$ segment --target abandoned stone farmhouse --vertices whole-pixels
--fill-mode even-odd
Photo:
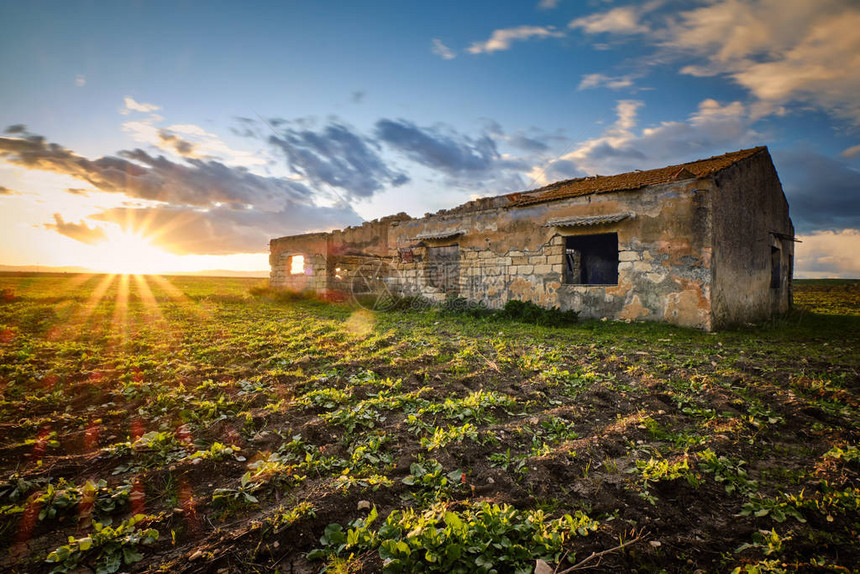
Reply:
[[[586,177],[557,182],[535,190],[479,199],[415,219],[403,213],[341,230],[284,237],[270,241],[271,287],[352,294],[381,289],[394,295],[419,296],[437,301],[454,296],[499,309],[512,298],[578,312],[585,318],[661,321],[708,330],[761,319],[790,309],[794,232],[785,196],[767,148],[757,147],[683,164],[616,175]]]

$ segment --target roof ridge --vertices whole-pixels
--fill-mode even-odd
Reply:
[[[679,164],[643,170],[638,170],[605,176],[597,175],[576,178],[555,182],[539,188],[504,195],[509,201],[510,206],[526,205],[570,197],[615,191],[633,190],[652,185],[674,181],[681,178],[686,179],[706,177],[723,170],[762,151],[767,150],[767,146],[757,146]]]
[[[678,172],[680,169],[688,166],[730,157],[744,155],[736,160],[736,162],[768,148],[765,146],[757,146],[755,147],[742,149],[735,151],[682,163],[659,167],[629,171],[616,174],[604,175],[597,174],[553,182],[544,186],[532,189],[515,192],[505,195],[515,195],[528,194],[553,188],[564,185],[592,179],[618,177],[636,173],[644,173],[667,169],[676,168]],[[726,166],[720,169],[725,169]]]

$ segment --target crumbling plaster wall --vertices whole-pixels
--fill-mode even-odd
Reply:
[[[310,290],[323,291],[327,286],[327,275],[328,233],[312,233],[308,234],[280,238],[270,241],[270,250],[269,261],[271,269],[270,274],[270,287],[296,291]],[[304,259],[304,272],[299,274],[291,274],[290,269],[290,258],[295,255],[302,255]]]
[[[777,174],[767,151],[763,150],[753,156],[735,164],[717,174],[715,180],[719,188],[713,199],[714,257],[713,321],[715,328],[762,319],[789,310],[792,303],[791,289],[794,243],[784,237],[794,237],[794,229],[789,216],[789,208]],[[771,288],[771,247],[780,247],[780,288]]]
[[[366,222],[361,225],[331,232],[329,242],[329,253],[327,274],[329,278],[328,289],[348,294],[353,291],[353,283],[359,273],[375,274],[380,267],[389,268],[382,263],[389,261],[392,257],[388,240],[388,234],[391,223],[408,216],[403,214],[382,219]]]
[[[497,309],[511,299],[528,300],[547,307],[557,306],[578,311],[583,317],[640,320],[665,320],[675,324],[710,329],[710,273],[712,249],[709,224],[709,180],[690,179],[639,190],[585,196],[519,208],[496,205],[489,208],[450,210],[418,220],[400,221],[390,232],[391,251],[398,254],[392,262],[398,269],[399,293],[441,300],[447,295],[428,285],[426,255],[427,247],[458,244],[460,252],[459,296]],[[617,232],[619,243],[619,283],[614,286],[564,285],[563,280],[564,235]],[[619,223],[579,228],[561,228],[544,226],[551,219],[629,213],[633,216]],[[421,234],[452,234],[447,238],[419,240]],[[408,262],[401,255],[405,250],[411,254]]]

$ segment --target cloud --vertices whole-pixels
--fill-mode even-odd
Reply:
[[[5,196],[14,195],[19,195],[19,193],[3,186],[0,186],[0,196],[7,195]]]
[[[366,95],[365,91],[358,90],[353,92],[352,93],[350,98],[351,102],[355,104],[359,104],[363,102]]]
[[[5,131],[6,134],[23,134],[27,132],[27,127],[23,124],[15,124],[7,127]]]
[[[661,32],[654,37],[658,45],[683,60],[691,62],[681,68],[681,73],[697,76],[726,76],[750,92],[758,101],[758,115],[783,112],[783,106],[793,103],[807,104],[860,125],[860,36],[860,4],[853,0],[820,0],[813,2],[802,0],[721,0],[682,13],[676,18],[667,21]]]
[[[335,121],[316,131],[302,126],[308,122],[300,121],[287,122],[283,120],[271,124],[282,126],[276,135],[269,136],[268,142],[286,156],[290,169],[317,187],[327,185],[339,188],[353,198],[366,198],[381,190],[387,185],[399,186],[409,181],[408,175],[389,168],[379,153],[378,143],[361,135],[345,124]]]
[[[281,236],[340,228],[361,223],[362,219],[348,206],[323,207],[303,204],[291,204],[278,211],[262,211],[250,209],[232,209],[226,206],[214,207],[205,211],[185,206],[175,206],[165,205],[141,208],[119,207],[103,211],[89,217],[95,220],[116,223],[126,231],[140,233],[149,239],[152,244],[172,253],[181,255],[190,254],[224,255],[235,253],[267,252],[269,239]]]
[[[550,146],[546,143],[547,141],[560,142],[567,142],[567,139],[556,135],[547,135],[542,130],[535,128],[528,130],[533,136],[526,135],[526,131],[520,129],[512,135],[507,135],[501,125],[495,120],[484,118],[483,121],[485,133],[492,138],[497,141],[503,142],[508,145],[519,150],[530,153],[541,153],[549,150]]]
[[[85,86],[87,81],[85,76],[81,74],[77,74],[75,80],[75,84],[77,87],[81,87]]]
[[[860,125],[860,36],[860,3],[854,0],[708,0],[686,10],[657,10],[664,2],[651,2],[640,5],[622,6],[574,20],[568,25],[589,34],[611,34],[622,38],[635,34],[643,35],[657,50],[645,65],[679,61],[679,73],[695,76],[720,76],[728,78],[748,91],[757,101],[751,108],[752,117],[784,113],[789,103],[810,106]]]
[[[644,128],[637,131],[637,114],[643,103],[637,100],[619,100],[616,105],[617,120],[598,137],[581,142],[576,148],[548,165],[544,170],[547,175],[557,171],[591,175],[623,173],[637,169],[648,169],[702,158],[758,143],[759,135],[752,129],[748,111],[740,102],[732,102],[724,105],[712,99],[706,99],[699,104],[697,111],[690,115],[686,121],[663,122],[657,126]],[[545,176],[535,169],[531,174],[538,182],[549,183]],[[569,162],[560,168],[554,167],[554,163],[560,161]]]
[[[266,164],[266,159],[255,153],[230,148],[215,134],[208,132],[195,124],[176,124],[165,127],[158,126],[164,119],[160,116],[151,113],[148,117],[122,123],[122,130],[129,133],[135,141],[150,145],[160,150],[183,157],[213,159],[218,159],[234,165],[249,167]]]
[[[145,113],[150,113],[161,109],[160,106],[148,103],[140,103],[136,101],[130,96],[126,96],[124,99],[125,106],[121,113],[127,114],[133,111]]]
[[[857,228],[860,224],[860,173],[843,162],[822,155],[810,150],[799,149],[773,151],[773,156],[790,206],[792,218],[799,233],[804,234],[823,230],[834,231],[846,228]]]
[[[584,17],[572,20],[567,26],[571,29],[580,29],[589,34],[608,33],[622,35],[644,34],[651,30],[641,22],[642,14],[647,10],[652,8],[653,2],[641,7],[631,6],[617,7],[605,12],[597,13]]]
[[[795,245],[795,266],[797,276],[806,278],[827,277],[855,278],[860,277],[860,229],[845,229],[837,232],[831,231],[824,231],[798,237],[803,242]]]
[[[162,144],[171,148],[178,154],[185,157],[197,157],[198,154],[195,151],[196,145],[176,135],[165,129],[158,130],[158,137]]]
[[[376,124],[376,135],[383,142],[403,153],[413,161],[430,168],[441,171],[451,176],[456,176],[468,173],[484,173],[492,169],[494,162],[499,159],[500,155],[493,140],[488,136],[474,139],[456,134],[444,134],[439,129],[429,128],[422,128],[406,120],[397,120],[381,119]]]
[[[541,180],[546,183],[586,176],[588,174],[577,166],[573,161],[561,159],[553,161],[544,169],[540,171],[540,178],[535,178]]]
[[[545,142],[537,139],[528,137],[520,133],[518,133],[511,136],[507,139],[507,143],[513,147],[527,152],[538,153],[548,151],[549,147]]]
[[[502,51],[510,49],[511,45],[514,41],[521,41],[536,38],[541,39],[551,37],[562,37],[566,34],[552,26],[545,27],[537,26],[520,26],[518,27],[495,30],[487,41],[483,42],[474,42],[467,50],[470,54],[491,53],[497,51]]]
[[[440,57],[445,60],[449,60],[453,59],[457,56],[454,51],[437,38],[432,39],[432,47],[431,49],[432,53]]]
[[[522,175],[530,168],[532,161],[525,158],[510,157],[499,152],[496,141],[488,132],[473,138],[441,125],[430,127],[421,127],[407,120],[380,119],[375,125],[375,134],[379,141],[402,154],[411,161],[446,176],[445,186],[449,188],[469,189],[475,192],[494,195],[523,189],[524,184]],[[500,126],[496,125],[496,137],[515,146],[539,148],[541,144],[522,135],[507,138],[502,135]]]
[[[86,224],[82,222],[78,223],[65,222],[60,213],[54,213],[54,217],[55,223],[44,224],[46,228],[83,243],[90,245],[105,241],[107,237],[104,230],[99,227],[90,227]]]
[[[26,168],[64,174],[88,183],[101,191],[123,194],[133,198],[208,208],[218,202],[240,206],[253,205],[259,209],[279,209],[286,202],[312,203],[313,192],[301,182],[257,175],[241,167],[230,167],[217,161],[188,158],[187,163],[176,163],[162,156],[153,156],[140,149],[118,152],[117,156],[104,156],[93,161],[53,143],[49,143],[41,136],[31,135],[24,138],[0,138],[0,155],[6,162]]]
[[[556,8],[561,0],[541,0],[538,4],[538,8],[547,10]]]
[[[842,151],[840,155],[845,158],[852,158],[860,156],[860,145],[856,145],[848,148]]]
[[[359,223],[361,219],[351,207],[340,203],[329,206],[319,205],[314,201],[318,195],[303,183],[285,178],[266,177],[255,174],[242,167],[231,167],[216,161],[191,158],[181,163],[137,149],[91,160],[36,135],[20,138],[0,137],[0,159],[23,168],[64,174],[86,182],[101,191],[122,194],[132,199],[162,202],[144,207],[126,207],[107,210],[88,217],[93,220],[116,223],[134,231],[145,230],[155,243],[174,253],[221,254],[265,251],[270,237],[342,227]],[[54,222],[45,226],[84,243],[94,243],[104,238],[104,230],[81,223],[67,223],[57,214]],[[69,189],[70,193],[79,193],[83,190]]]
[[[633,86],[634,76],[629,75],[614,77],[607,76],[599,73],[590,74],[584,75],[577,89],[581,90],[604,87],[614,90]]]

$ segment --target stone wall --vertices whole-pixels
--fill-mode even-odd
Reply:
[[[328,233],[314,233],[275,239],[270,242],[270,250],[269,261],[271,269],[270,274],[270,287],[295,291],[311,290],[319,292],[325,291],[327,283]],[[304,268],[302,273],[291,273],[290,264],[290,257],[301,255],[304,259]]]
[[[388,242],[389,230],[401,221],[411,219],[405,214],[398,215],[367,222],[361,225],[334,231],[330,234],[328,248],[329,252],[328,265],[329,289],[347,296],[355,290],[363,287],[367,280],[375,281],[375,276],[390,274],[391,264],[395,254]]]
[[[687,172],[679,180],[635,190],[594,194],[517,207],[504,196],[475,201],[414,220],[403,214],[326,234],[313,234],[272,240],[272,286],[293,289],[337,290],[347,295],[355,292],[356,285],[404,296],[419,296],[437,302],[454,295],[496,309],[513,299],[579,312],[583,318],[664,321],[684,326],[706,329],[785,310],[790,302],[790,279],[794,244],[784,239],[793,235],[784,196],[766,150],[709,177],[697,179]],[[565,281],[565,248],[568,236],[616,234],[618,246],[617,284],[602,285],[574,284]],[[286,273],[286,259],[297,252],[306,256],[306,273],[300,277]],[[781,285],[769,289],[771,247],[779,247]],[[455,256],[451,263],[438,262],[442,253]],[[570,243],[582,245],[595,238]]]
[[[720,187],[713,200],[713,220],[715,241],[713,309],[715,328],[758,320],[789,310],[793,301],[791,291],[794,248],[794,231],[789,215],[789,208],[776,172],[767,151],[763,150],[745,161],[736,164],[717,174],[716,183]],[[779,287],[771,287],[771,248],[779,248]]]
[[[489,209],[442,212],[422,219],[403,222],[389,233],[392,251],[409,253],[409,260],[395,258],[399,294],[418,295],[438,301],[453,294],[498,309],[511,299],[528,300],[543,306],[577,310],[583,317],[640,320],[660,320],[706,329],[710,327],[710,277],[711,249],[708,204],[709,183],[698,180],[687,180],[640,190],[593,195],[518,208],[497,207]],[[565,285],[563,269],[566,235],[617,232],[619,245],[618,285]],[[445,293],[428,285],[427,247],[457,244],[460,251],[459,288],[456,293]],[[553,219],[631,214],[628,219],[615,223],[569,228],[550,226]],[[434,239],[421,239],[421,235],[434,235]]]

